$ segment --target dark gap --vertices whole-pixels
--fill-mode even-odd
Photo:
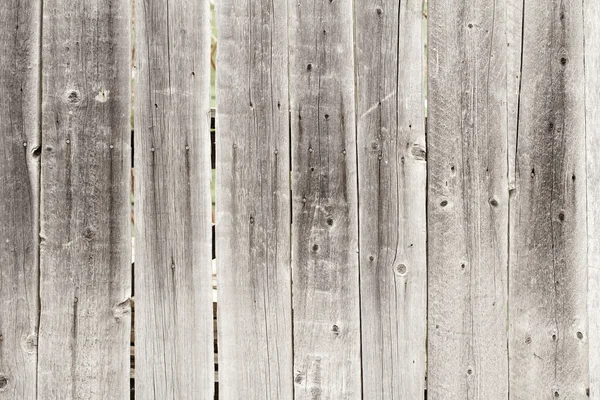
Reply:
[[[211,173],[212,187],[216,190],[215,174],[212,172],[216,170],[216,121],[214,109],[211,112],[210,124],[211,156]],[[214,399],[219,399],[219,384],[216,378],[218,373],[218,333],[214,337],[214,352],[215,356],[214,371]],[[213,218],[212,223],[212,260],[216,260],[216,218],[215,216],[216,212],[214,203],[211,204]],[[217,327],[218,329],[217,310],[218,306],[217,302],[213,302],[213,319],[215,327],[213,332],[218,332]]]
[[[363,306],[361,286],[361,247],[360,200],[360,185],[358,169],[360,164],[359,161],[359,150],[358,146],[359,142],[358,133],[358,117],[357,113],[358,107],[358,101],[357,90],[358,86],[357,67],[357,45],[356,0],[352,1],[352,21],[353,25],[352,48],[352,52],[354,88],[354,119],[355,159],[354,159],[357,170],[356,177],[356,212],[357,240],[358,252],[357,256],[358,278],[358,296],[359,346],[360,372],[360,384],[361,398],[364,398],[364,365],[363,360],[364,356],[363,351],[363,323],[362,319],[363,313]],[[399,43],[396,48],[396,57],[398,57],[399,51]],[[379,6],[376,13],[381,14],[381,9]],[[397,75],[396,77],[396,85],[398,82]],[[402,8],[399,4],[399,10]],[[399,41],[399,32],[397,38]]]
[[[218,34],[215,7],[215,0],[210,0],[210,11],[211,46],[209,55],[211,72],[210,85],[211,102],[210,123],[211,178],[211,199],[212,231],[212,249],[211,272],[214,264],[216,266],[216,103],[216,98],[217,94],[216,87],[217,63],[217,56]],[[213,300],[212,305],[214,326],[213,330],[214,334],[214,369],[213,373],[214,389],[214,399],[219,399],[218,362],[218,302]],[[216,282],[217,271],[215,266],[213,279],[214,278]],[[216,283],[213,290],[217,290]]]
[[[428,17],[429,9],[428,0],[423,0],[422,21],[423,55],[423,97],[425,100],[423,105],[424,109],[424,122],[423,120],[425,151],[428,155],[428,84],[429,82],[427,73],[429,60],[428,53]],[[427,400],[428,396],[427,388],[428,386],[428,368],[429,364],[428,355],[429,300],[428,287],[425,299],[425,314],[426,318],[425,333],[425,353],[424,400]],[[429,169],[426,167],[425,186],[425,217],[426,235],[425,248],[426,260],[428,260],[429,251],[428,250],[429,243],[427,230],[429,215],[429,209],[428,205],[429,197]],[[429,274],[428,261],[426,261],[426,282],[429,282]]]
[[[216,171],[216,139],[215,128],[216,124],[215,117],[215,113],[211,111],[210,131],[211,143],[211,169]],[[212,227],[212,259],[216,259],[216,237],[215,224],[216,220],[214,220]],[[216,191],[216,182],[213,182]],[[213,207],[213,214],[215,211]]]
[[[40,154],[37,167],[37,180],[36,184],[38,191],[36,209],[37,215],[35,216],[37,221],[37,226],[35,226],[37,237],[37,245],[38,249],[36,257],[36,269],[37,301],[36,330],[37,337],[39,338],[40,323],[41,317],[41,260],[40,256],[41,236],[41,209],[42,177],[42,164],[41,149]],[[41,0],[39,4],[39,15],[40,21],[39,26],[38,37],[39,41],[38,46],[38,67],[39,81],[37,82],[38,98],[37,97],[38,105],[37,113],[38,119],[38,126],[37,133],[39,150],[43,146],[42,135],[42,123],[43,83],[42,79],[43,75],[43,29],[44,1]],[[39,393],[39,357],[36,357],[36,393]]]
[[[131,57],[130,64],[131,72],[130,87],[131,93],[130,116],[130,126],[131,130],[130,139],[131,162],[130,167],[130,199],[131,247],[131,253],[132,257],[131,262],[131,314],[130,351],[130,399],[135,400],[135,296],[135,265],[134,261],[135,253],[134,237],[135,217],[134,213],[135,195],[134,185],[135,179],[134,158],[135,141],[134,110],[134,82],[133,73],[135,66],[135,43],[132,39],[131,48]],[[131,29],[131,34],[135,35],[135,0],[132,0],[130,13]]]

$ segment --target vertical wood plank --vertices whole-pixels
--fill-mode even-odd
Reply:
[[[600,20],[600,2],[594,1],[584,1],[585,84],[586,102],[586,140],[587,162],[587,202],[588,266],[588,316],[589,322],[587,342],[589,346],[590,400],[600,400],[600,315],[598,311],[600,307],[600,238],[600,106],[600,30],[597,25]]]
[[[360,203],[360,254],[363,396],[369,399],[419,399],[424,397],[425,376],[427,296],[426,275],[426,165],[423,88],[423,68],[422,1],[396,1],[377,0],[355,3],[356,18],[357,118],[358,167]]]
[[[0,91],[2,98],[0,105],[0,147],[2,151],[0,158],[0,364],[0,399],[36,399],[37,334],[39,310],[38,287],[39,217],[40,76],[40,52],[41,2],[5,1],[0,10],[0,42],[2,50],[0,61]]]
[[[523,14],[524,4],[524,0],[505,0],[506,14],[506,27],[507,63],[506,67],[507,91],[508,133],[508,179],[509,191],[514,190],[515,182],[515,177],[518,119],[521,84],[522,52]]]
[[[510,320],[510,379],[511,397],[533,399],[559,398],[586,399],[588,386],[587,306],[587,268],[585,126],[582,1],[566,2],[555,0],[548,2],[525,2],[522,76],[516,153],[515,192],[511,199],[509,312]]]
[[[290,97],[292,146],[293,194],[292,260],[294,289],[294,378],[296,399],[334,398],[361,399],[360,317],[358,241],[358,210],[354,83],[353,18],[353,4],[351,0],[321,1],[289,1],[290,63]]]
[[[507,81],[506,9],[504,3],[488,0],[456,1],[430,1],[429,6],[428,172],[428,253],[429,275],[428,364],[428,399],[462,398],[477,399],[508,399],[507,312],[508,214],[507,149],[508,138]]]
[[[142,399],[168,400],[191,399],[212,399],[214,390],[213,320],[212,309],[212,247],[210,179],[210,55],[210,13],[208,0],[141,0],[135,7],[136,35],[135,90],[135,164],[136,266],[135,270],[136,320],[136,396]]]
[[[38,399],[121,399],[129,396],[130,276],[131,247],[129,218],[130,134],[130,3],[99,0],[76,2],[65,0],[45,0],[43,17],[43,102],[42,133],[40,287],[41,313],[39,336]]]
[[[264,2],[256,0],[220,0],[216,5],[219,39],[217,85],[217,179],[216,196],[217,218],[216,233],[219,347],[219,383],[220,399],[291,399],[293,395],[290,239],[290,175],[288,98],[287,9],[285,2]]]

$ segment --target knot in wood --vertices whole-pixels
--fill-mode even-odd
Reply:
[[[75,90],[72,90],[67,92],[67,99],[68,103],[72,104],[76,104],[80,102],[80,95],[79,91]]]
[[[97,235],[91,227],[86,227],[83,232],[82,234],[85,239],[90,240],[95,239],[93,238]]]
[[[414,158],[418,160],[422,160],[425,161],[426,159],[426,152],[425,148],[422,145],[418,144],[414,144],[412,148],[411,153]]]
[[[398,264],[396,267],[396,272],[401,275],[405,275],[407,272],[407,268],[405,264]]]

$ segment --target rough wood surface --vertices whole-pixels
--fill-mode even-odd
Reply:
[[[600,19],[600,1],[584,1],[585,82],[586,104],[586,139],[587,161],[587,195],[588,271],[588,313],[589,323],[588,332],[589,358],[590,400],[600,400],[600,256],[600,111],[600,30],[598,26]]]
[[[426,161],[424,123],[422,1],[401,1],[372,0],[356,3],[357,133],[359,182],[360,204],[360,255],[363,397],[369,399],[419,399],[423,397],[425,386],[425,376],[427,296],[426,276]]]
[[[0,91],[2,98],[0,105],[0,147],[2,151],[0,158],[0,371],[0,400],[20,399],[27,400],[36,399],[37,334],[39,310],[38,287],[39,178],[40,114],[40,51],[41,1],[21,2],[17,0],[11,0],[2,3],[0,14],[0,45],[3,53],[0,59]]]
[[[136,397],[156,400],[213,399],[214,377],[211,246],[210,139],[210,71],[209,67],[210,25],[209,0],[141,0],[136,4],[135,121],[135,164],[136,266],[135,270],[136,322]]]
[[[292,245],[294,326],[294,378],[296,399],[361,399],[361,382],[357,178],[354,79],[353,24],[353,9],[351,0],[322,1],[292,0],[289,3],[290,105],[291,110],[293,209]]]
[[[586,399],[588,386],[587,271],[585,124],[582,1],[553,0],[549,2],[525,2],[524,18],[523,59],[515,174],[515,191],[511,197],[509,313],[510,323],[510,379],[511,397],[518,399]]]
[[[429,181],[428,210],[429,315],[428,324],[428,399],[508,399],[507,312],[508,215],[507,148],[507,100],[506,9],[494,0],[478,0],[467,4],[460,0],[430,2],[429,13],[428,175]]]
[[[507,98],[508,154],[508,178],[509,190],[513,190],[515,185],[515,170],[518,122],[519,102],[520,101],[519,94],[521,87],[522,49],[523,17],[523,12],[524,0],[506,0],[505,5],[501,8],[506,10],[506,60]]]
[[[228,400],[237,399],[291,399],[293,394],[290,243],[290,176],[287,53],[287,7],[285,2],[264,2],[256,0],[220,0],[216,5],[219,37],[217,85],[217,184],[216,188],[217,218],[216,232],[219,350],[219,397]]]
[[[43,105],[42,128],[40,287],[41,312],[39,334],[38,399],[122,399],[129,395],[130,273],[131,248],[129,216],[130,180],[130,5],[128,1],[97,0],[82,2],[63,0],[45,0],[44,4],[43,25]]]

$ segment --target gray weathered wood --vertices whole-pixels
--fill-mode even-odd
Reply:
[[[477,0],[467,4],[461,0],[437,1],[429,3],[429,20],[428,164],[429,189],[428,202],[428,262],[429,266],[428,371],[428,399],[508,399],[507,312],[508,215],[507,124],[507,46],[505,32],[507,26],[505,5],[492,0]]]
[[[427,311],[426,264],[426,165],[424,122],[422,1],[378,1],[356,2],[357,133],[359,184],[360,204],[360,256],[363,396],[367,399],[421,399],[425,388],[426,322]]]
[[[522,48],[523,14],[523,10],[524,0],[506,0],[502,9],[506,9],[506,44],[507,48],[506,61],[507,96],[508,140],[508,178],[509,190],[513,190],[515,183],[515,170],[519,104],[519,93],[521,89]]]
[[[217,214],[216,232],[219,348],[219,386],[220,398],[228,400],[236,399],[277,400],[291,399],[293,395],[290,238],[290,176],[288,96],[287,9],[285,2],[264,2],[256,0],[221,0],[216,4],[219,38],[217,88],[217,184],[216,188]]]
[[[290,26],[290,92],[293,186],[293,223],[292,246],[294,326],[294,378],[296,399],[361,399],[360,318],[359,293],[357,163],[356,157],[353,34],[353,9],[351,0],[321,1],[289,0]]]
[[[131,249],[129,216],[130,180],[130,3],[105,0],[74,2],[67,0],[45,0],[43,10],[43,104],[42,127],[40,289],[41,312],[39,334],[38,399],[123,399],[129,395],[129,358],[131,277],[130,272]]]
[[[587,342],[589,346],[590,400],[600,400],[600,255],[600,93],[600,30],[598,24],[600,20],[600,1],[584,1],[585,81],[586,105],[586,139],[587,161],[587,195],[588,267],[588,315],[589,321]]]
[[[587,303],[587,268],[585,126],[582,1],[553,0],[548,2],[525,1],[522,76],[516,153],[515,190],[511,197],[510,230],[509,304],[510,332],[509,348],[511,397],[518,399],[585,399],[588,386]]]
[[[2,96],[0,103],[0,147],[2,151],[0,158],[0,371],[0,399],[7,400],[18,399],[29,400],[36,399],[37,332],[39,311],[38,284],[39,179],[40,113],[40,49],[41,1],[20,2],[11,0],[2,3],[0,14],[0,46],[2,53],[0,60],[0,92]]]
[[[141,0],[135,7],[136,58],[135,67],[135,196],[136,266],[135,271],[136,321],[136,397],[156,400],[213,399],[214,375],[211,248],[210,143],[209,95],[210,85],[210,13],[208,0]]]

